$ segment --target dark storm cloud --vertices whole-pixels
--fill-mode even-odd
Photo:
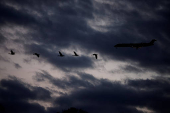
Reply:
[[[147,90],[150,90],[148,89],[152,90],[156,90],[154,89],[160,90],[164,90],[165,95],[167,92],[167,94],[170,93],[170,91],[168,89],[170,88],[169,85],[170,79],[168,78],[163,78],[161,79],[154,79],[152,80],[148,79],[144,80],[140,79],[136,80],[129,80],[127,81],[129,86],[136,87],[134,88],[140,89],[141,88],[142,89],[143,88]]]
[[[28,24],[30,25],[31,23],[35,23],[35,21],[34,17],[33,17],[26,13],[27,12],[17,10],[11,7],[4,4],[3,3],[5,2],[0,2],[0,10],[1,16],[0,18],[1,22],[0,20],[0,25],[9,24],[9,23],[23,25],[28,25]]]
[[[162,113],[163,112],[167,113],[169,112],[168,103],[170,102],[170,98],[167,96],[165,96],[165,94],[169,94],[170,92],[164,92],[164,90],[169,90],[169,87],[161,87],[161,89],[158,88],[154,90],[152,88],[148,90],[138,90],[140,89],[135,90],[127,86],[122,85],[118,83],[112,83],[108,81],[102,81],[101,79],[101,85],[99,85],[94,88],[90,88],[81,90],[77,90],[70,95],[65,95],[57,99],[56,100],[56,105],[60,105],[62,109],[63,108],[67,108],[69,106],[74,106],[85,109],[90,112],[90,111],[95,113],[99,112],[103,113],[108,112],[120,112],[141,113],[134,107],[145,107],[158,113]],[[104,84],[106,84],[111,84],[108,86]],[[137,84],[138,80],[136,80]]]
[[[58,107],[48,108],[49,113],[50,112],[58,110],[66,109],[72,106],[83,109],[89,112],[97,113],[99,112],[103,113],[108,112],[117,112],[144,113],[135,108],[139,107],[143,108],[145,107],[150,110],[159,113],[168,113],[169,111],[168,103],[170,102],[170,99],[168,95],[170,94],[170,80],[165,78],[160,79],[156,79],[140,80],[141,79],[133,80],[127,80],[127,83],[123,85],[119,82],[115,82],[105,79],[98,79],[93,76],[89,74],[83,73],[78,73],[79,77],[71,76],[67,75],[67,78],[58,79],[53,77],[48,73],[44,71],[41,72],[43,73],[37,73],[35,77],[37,80],[42,82],[46,80],[49,80],[49,82],[58,87],[65,90],[71,88],[74,90],[71,93],[67,94],[62,94],[60,97],[56,98],[54,105]]]
[[[48,79],[50,83],[54,84],[56,86],[64,89],[69,88],[73,88],[73,90],[67,94],[62,93],[60,96],[52,99],[51,94],[48,90],[38,87],[34,87],[23,82],[19,80],[15,77],[11,77],[7,80],[4,79],[0,81],[0,96],[2,97],[0,100],[0,104],[3,105],[7,113],[11,113],[15,111],[18,113],[25,112],[27,111],[29,113],[33,112],[51,113],[74,107],[87,111],[90,113],[99,113],[113,112],[117,113],[121,112],[138,113],[144,113],[135,108],[137,107],[146,108],[157,113],[170,113],[168,104],[170,101],[169,95],[170,93],[170,79],[165,78],[159,79],[160,78],[154,79],[142,80],[138,79],[134,80],[127,80],[127,84],[122,84],[119,82],[115,82],[105,79],[98,79],[89,74],[83,73],[79,73],[79,78],[74,76],[69,76],[68,78],[56,79],[46,72],[42,70],[42,73],[37,73],[36,77],[42,79],[41,82]],[[47,112],[43,107],[38,104],[32,103],[28,103],[28,100],[39,100],[43,101],[52,102],[54,106],[52,107],[48,107]],[[83,87],[85,88],[78,88]]]
[[[163,113],[170,113],[169,109],[168,104],[170,101],[169,94],[170,94],[169,90],[170,90],[169,84],[170,86],[170,81],[161,79],[161,80],[157,79],[153,79],[145,81],[146,80],[130,80],[127,85],[123,85],[118,82],[112,82],[108,80],[101,79],[97,81],[100,83],[94,87],[87,87],[84,89],[79,89],[75,88],[75,90],[68,95],[63,95],[55,100],[55,105],[58,106],[58,109],[65,109],[71,106],[84,109],[89,112],[98,113],[98,112],[102,113],[109,112],[120,112],[139,113],[143,113],[143,112],[136,109],[136,107],[140,107],[143,108],[145,107],[150,110],[159,113],[165,112]],[[56,108],[50,108],[47,110],[51,111],[55,111]],[[142,85],[145,84],[144,86]]]
[[[18,63],[14,63],[15,68],[18,69],[22,68]]]
[[[45,108],[36,103],[29,103],[28,100],[34,100],[49,101],[50,98],[51,100],[51,93],[47,90],[40,87],[34,87],[27,84],[18,80],[14,77],[11,77],[13,78],[8,80],[2,79],[0,82],[0,95],[1,99],[0,100],[0,104],[4,106],[5,110],[5,113],[11,113],[15,112],[20,113],[25,112],[29,113],[38,112],[45,113]]]
[[[2,88],[1,90],[5,88],[7,90],[3,90],[5,91],[4,94],[8,93],[8,91],[10,96],[10,92],[12,94],[17,97],[15,97],[11,96],[11,99],[13,99],[13,98],[17,100],[18,99],[32,99],[43,100],[47,100],[51,98],[51,93],[47,90],[40,87],[36,87],[30,86],[30,85],[23,82],[19,80],[15,77],[11,76],[9,80],[4,80],[6,79],[1,80],[1,88]],[[16,96],[15,93],[15,91],[16,92]]]

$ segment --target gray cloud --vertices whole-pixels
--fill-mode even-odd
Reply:
[[[7,80],[4,79],[0,81],[0,95],[2,98],[0,100],[1,105],[3,105],[5,109],[5,112],[7,113],[18,112],[16,113],[26,112],[30,113],[35,112],[40,112],[45,113],[45,111],[44,107],[39,105],[40,104],[34,103],[29,103],[28,100],[39,100],[46,101],[50,99],[51,99],[51,93],[47,90],[40,87],[36,87],[30,86],[27,84],[19,80],[18,81],[15,77],[15,80],[12,76],[13,79]]]
[[[108,112],[123,112],[138,113],[142,113],[145,111],[140,111],[135,107],[141,107],[141,108],[145,107],[150,110],[154,112],[161,113],[163,112],[168,113],[169,111],[168,104],[170,100],[168,96],[170,92],[169,91],[169,86],[170,82],[168,78],[168,80],[160,79],[140,80],[129,80],[127,84],[125,85],[120,84],[122,83],[116,82],[112,82],[108,80],[101,79],[97,81],[100,83],[98,85],[86,87],[85,89],[80,89],[78,90],[75,86],[75,90],[70,93],[72,94],[67,95],[63,95],[58,98],[56,98],[54,105],[59,106],[60,109],[65,109],[69,107],[69,106],[73,106],[79,108],[85,109],[90,112],[98,113],[99,112],[103,113]],[[47,110],[51,111],[55,110],[55,108],[50,108]]]
[[[28,59],[23,59],[24,64],[25,63],[28,63],[28,65],[31,61],[31,59],[26,58]]]
[[[18,69],[22,68],[18,63],[14,63],[15,68]]]
[[[127,84],[122,84],[119,82],[115,82],[105,79],[99,79],[95,78],[91,75],[85,73],[81,73],[80,78],[78,78],[71,76],[67,79],[58,79],[50,77],[47,72],[43,71],[44,75],[38,76],[36,77],[41,77],[45,79],[51,79],[50,82],[56,86],[65,89],[69,87],[74,89],[68,94],[63,94],[55,98],[55,99],[50,96],[52,94],[47,90],[40,87],[34,87],[23,82],[18,80],[16,77],[12,77],[8,80],[4,79],[0,81],[0,91],[1,91],[0,95],[2,98],[0,101],[1,105],[3,105],[7,113],[10,113],[14,111],[21,112],[27,111],[32,112],[36,110],[36,112],[51,113],[62,110],[63,109],[67,109],[73,106],[80,109],[84,109],[86,111],[95,113],[102,112],[100,113],[111,112],[121,112],[140,113],[144,113],[136,108],[137,107],[146,108],[155,112],[160,113],[164,112],[165,113],[169,113],[169,108],[168,104],[170,100],[168,95],[170,94],[169,90],[170,80],[166,78],[159,79],[159,78],[155,79],[141,80],[142,79],[131,80],[127,80]],[[29,103],[25,100],[30,100],[28,99],[34,100],[38,100],[51,102],[55,106],[51,107],[48,107],[47,111],[41,106],[39,104]],[[92,85],[84,85],[88,83]],[[84,86],[84,88],[77,88]],[[87,80],[93,81],[92,83]],[[52,79],[55,81],[52,83]],[[12,109],[7,109],[10,107]],[[59,82],[58,84],[54,83]],[[9,100],[6,98],[10,98]]]
[[[43,70],[42,71],[41,73],[37,72],[35,76],[33,78],[39,82],[44,82],[42,81],[48,80],[49,82],[50,83],[58,87],[58,88],[65,89],[74,88],[72,89],[76,88],[80,88],[84,87],[84,88],[88,87],[92,86],[90,87],[94,86],[95,82],[94,84],[95,81],[97,84],[97,79],[93,77],[93,76],[89,74],[81,73],[80,76],[82,78],[79,78],[75,76],[71,75],[67,75],[67,76],[61,79],[55,78],[47,72]]]
[[[141,73],[145,71],[137,67],[129,65],[125,65],[127,66],[124,66],[120,69],[123,70],[126,72],[135,73]]]
[[[137,106],[142,108],[144,107],[148,108],[148,109],[158,113],[162,113],[163,112],[168,113],[169,111],[167,104],[170,101],[168,96],[170,92],[169,91],[169,86],[170,82],[169,79],[161,79],[135,80],[127,80],[127,83],[124,85],[119,82],[116,82],[110,81],[106,79],[97,79],[91,75],[84,73],[80,73],[78,74],[80,78],[78,78],[74,76],[68,76],[67,78],[57,79],[48,74],[48,73],[44,71],[41,73],[37,73],[36,77],[42,79],[41,82],[44,80],[48,79],[50,84],[51,83],[60,88],[65,90],[72,87],[73,91],[69,94],[61,95],[60,97],[56,98],[54,105],[59,106],[59,109],[65,109],[70,107],[71,106],[84,109],[88,111],[96,113],[100,111],[101,113],[110,112],[129,112],[134,113],[138,112],[141,113],[143,112],[136,109]],[[48,108],[49,111],[53,111],[57,108]],[[165,104],[160,103],[160,101],[164,103]],[[83,89],[79,87],[84,87]],[[161,108],[164,106],[164,109]]]
[[[6,38],[0,33],[0,44],[3,44],[5,42]]]
[[[9,62],[10,62],[9,58],[6,58],[0,55],[0,61]]]

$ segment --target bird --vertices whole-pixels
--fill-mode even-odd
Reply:
[[[59,50],[59,55],[57,56],[63,57],[64,56]]]
[[[97,54],[93,54],[95,57],[97,60]]]
[[[11,49],[11,53],[8,54],[15,55],[15,51],[14,53]]]
[[[79,56],[74,50],[74,54],[76,54],[72,56]]]
[[[35,55],[38,57],[41,55],[37,53],[32,54]]]

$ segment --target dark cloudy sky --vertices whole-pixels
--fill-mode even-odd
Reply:
[[[170,103],[170,32],[170,0],[47,0],[0,0],[0,108],[1,112],[8,113],[54,113],[73,107],[84,110],[90,113],[170,113],[169,105]],[[114,45],[120,43],[132,43],[149,42],[153,39],[157,40],[153,46],[138,49],[130,48],[114,48]],[[11,49],[17,53],[13,56],[8,54]],[[58,57],[58,51],[60,51],[66,56],[62,57]],[[80,56],[78,57],[72,56],[75,50]],[[32,54],[36,52],[40,54],[40,59]],[[98,54],[98,59],[94,59],[93,53]]]

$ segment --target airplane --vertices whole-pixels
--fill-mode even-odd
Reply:
[[[130,47],[138,49],[138,48],[150,46],[154,45],[154,42],[158,40],[152,39],[154,40],[150,40],[152,41],[148,43],[127,43],[117,44],[113,47],[117,47],[115,48],[120,47]]]
[[[59,50],[59,54],[61,54],[57,56],[63,57],[64,56]]]
[[[74,50],[74,54],[76,54],[72,56],[79,56]]]
[[[37,53],[32,54],[35,55],[38,57],[41,55]]]
[[[11,49],[11,53],[8,54],[15,55],[15,51],[14,53]]]
[[[97,54],[93,54],[95,57],[97,60]]]

